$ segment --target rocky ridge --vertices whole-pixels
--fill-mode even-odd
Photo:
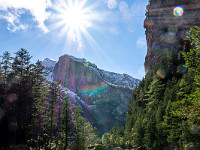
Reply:
[[[44,59],[44,64],[49,72],[51,77],[50,81],[61,81],[64,87],[68,89],[71,96],[71,101],[79,105],[84,112],[84,117],[94,125],[98,130],[99,134],[106,132],[114,125],[120,126],[124,124],[125,122],[126,109],[129,101],[132,95],[132,90],[138,85],[140,81],[126,74],[119,74],[106,71],[99,69],[96,65],[86,61],[85,59],[80,59],[68,55],[64,55],[59,58],[59,60],[55,65],[55,61],[48,59]]]

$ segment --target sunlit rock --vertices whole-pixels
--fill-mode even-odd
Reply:
[[[162,72],[158,71],[159,67],[163,67],[165,69],[170,73],[175,73],[178,71],[179,75],[182,69],[179,65],[182,65],[183,62],[179,62],[174,67],[179,70],[172,71],[170,67],[169,69],[170,63],[168,59],[172,53],[175,58],[178,58],[178,52],[188,50],[192,47],[189,42],[184,40],[190,28],[196,26],[200,26],[200,0],[180,0],[182,1],[174,0],[150,0],[146,12],[146,18],[144,22],[144,27],[146,28],[147,54],[145,60],[145,72],[149,72],[153,71],[154,73],[158,72],[163,78]],[[160,62],[163,66],[158,66]],[[185,72],[185,70],[182,71]]]
[[[73,96],[70,98],[72,103],[78,104],[84,112],[84,117],[91,122],[94,126],[98,128],[99,135],[105,132],[108,132],[111,127],[115,125],[119,126],[125,123],[127,105],[131,98],[133,89],[138,85],[140,81],[126,74],[119,74],[102,70],[98,68],[95,64],[88,62],[84,59],[75,58],[74,56],[64,55],[59,58],[59,60],[56,64],[52,73],[53,81],[59,81],[68,89],[70,93],[73,93]]]

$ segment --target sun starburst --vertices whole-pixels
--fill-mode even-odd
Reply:
[[[96,17],[96,14],[94,10],[96,6],[94,3],[89,5],[87,4],[87,0],[60,0],[55,4],[54,9],[56,12],[55,18],[56,22],[53,26],[54,29],[61,28],[61,32],[59,33],[63,36],[64,34],[67,38],[67,42],[76,42],[80,45],[82,45],[82,39],[81,35],[86,36],[89,34],[87,30],[89,28],[91,28]]]

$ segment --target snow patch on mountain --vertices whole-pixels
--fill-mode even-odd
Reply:
[[[140,80],[134,78],[127,74],[120,74],[112,72],[101,70],[103,69],[100,69],[94,64],[90,62],[86,61],[86,59],[82,58],[75,58],[74,56],[68,55],[66,55],[74,61],[77,62],[84,64],[87,64],[90,70],[95,72],[97,76],[103,80],[107,83],[111,85],[116,86],[127,87],[133,89],[137,86],[139,85]]]
[[[90,70],[94,72],[98,77],[102,79],[109,84],[115,86],[127,87],[133,89],[137,86],[139,85],[140,80],[134,78],[127,74],[120,74],[112,72],[102,70],[102,69],[97,68],[97,66],[96,65],[91,63],[92,62],[87,62],[86,59],[82,58],[76,58],[73,56],[69,56],[72,60],[81,63],[87,63]],[[48,58],[45,58],[42,63],[44,63],[43,64],[45,68],[45,72],[46,71],[50,74],[46,77],[48,81],[53,81],[53,71],[55,64],[56,66],[56,61],[52,59]]]
[[[51,82],[53,82],[53,72],[54,66],[55,66],[57,62],[54,60],[49,58],[45,58],[42,62],[42,64],[44,67],[44,71],[47,72],[48,76],[46,76],[46,79]]]
[[[89,66],[91,70],[93,70],[97,75],[97,76],[107,82],[107,83],[112,85],[115,86],[129,87],[129,88],[133,89],[137,86],[139,85],[140,80],[134,78],[126,74],[120,74],[107,71],[102,70],[98,68],[92,64],[93,65]]]
[[[91,109],[95,109],[96,107],[96,105],[89,105],[85,102],[75,93],[71,91],[67,88],[63,88],[65,89],[65,95],[66,93],[69,97],[71,102],[73,102],[73,101],[80,106],[80,105],[86,108]]]
[[[115,86],[127,87],[133,89],[137,86],[139,85],[140,80],[134,78],[127,74],[120,74],[112,72],[101,70],[103,69],[100,69],[94,64],[90,62],[87,62],[86,59],[82,58],[83,59],[79,58],[76,58],[73,56],[68,55],[72,60],[80,63],[87,64],[90,70],[95,72],[98,77],[102,79],[109,84]]]
[[[82,58],[76,58],[73,56],[68,55],[73,61],[77,62],[82,63],[82,64],[87,63],[90,70],[94,72],[100,78],[109,84],[115,86],[127,87],[133,89],[137,86],[139,85],[140,80],[134,78],[127,74],[120,74],[107,71],[100,69],[94,64],[90,62],[87,62],[86,59]],[[56,63],[56,61],[49,58],[47,58],[43,60],[43,64],[45,68],[45,71],[49,72],[49,76],[47,76],[47,78],[49,81],[53,81],[53,70]]]
[[[86,62],[86,59],[82,58],[77,58],[73,56],[69,55],[68,54],[69,58],[70,58],[74,61],[82,63]]]
[[[53,70],[53,69],[57,62],[54,60],[49,58],[45,58],[42,62],[42,63],[45,68],[46,69]]]

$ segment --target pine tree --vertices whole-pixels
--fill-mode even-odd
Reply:
[[[199,107],[200,105],[199,101],[200,91],[200,71],[199,67],[200,63],[200,28],[198,27],[194,27],[196,28],[191,28],[186,39],[189,40],[194,48],[190,50],[190,51],[186,53],[185,51],[183,54],[185,59],[186,65],[189,69],[190,77],[192,72],[195,72],[194,83],[192,83],[193,77],[192,80],[187,80],[183,78],[181,82],[181,87],[182,85],[181,91],[179,92],[179,101],[175,102],[174,105],[180,107],[173,113],[176,114],[178,116],[185,118],[191,119],[195,122],[200,122],[200,111]],[[192,91],[190,90],[193,89]],[[180,100],[181,99],[182,97],[182,100]],[[189,81],[189,85],[188,83]]]
[[[102,144],[105,146],[109,146],[110,144],[110,135],[111,137],[110,133],[106,133],[102,135]]]
[[[30,58],[31,60],[32,56],[30,56],[29,52],[26,50],[22,48],[14,54],[17,56],[14,57],[14,61],[12,65],[12,69],[16,72],[13,73],[15,74],[13,75],[23,77],[29,75],[30,71],[29,73],[30,65],[29,67],[30,63]]]
[[[31,64],[30,61],[31,57],[27,50],[22,49],[17,52],[12,64],[12,68],[4,67],[4,75],[1,74],[1,68],[0,71],[0,79],[6,76],[7,80],[11,76],[12,82],[3,86],[5,89],[1,88],[1,82],[0,85],[0,110],[1,115],[4,114],[4,119],[0,121],[1,132],[0,137],[1,141],[0,143],[0,147],[4,147],[4,145],[6,150],[10,145],[23,144],[23,146],[26,142],[31,149],[58,149],[59,147],[62,149],[67,147],[69,136],[69,125],[70,121],[69,112],[69,104],[67,103],[63,104],[64,101],[67,101],[67,97],[64,93],[63,88],[57,83],[50,83],[44,79],[45,72],[41,62],[37,60],[36,64]],[[60,146],[62,141],[63,139],[63,147]],[[9,56],[8,52],[6,55]]]
[[[54,120],[56,125],[56,129],[54,135],[55,133],[55,138],[56,148],[58,148],[61,142],[62,137],[60,135],[61,132],[63,132],[66,134],[64,138],[65,139],[66,139],[64,143],[65,143],[66,147],[67,147],[68,132],[69,120],[69,110],[68,97],[66,93],[66,91],[62,85],[58,81],[57,88],[58,96],[56,101],[55,108],[54,112],[55,110]],[[63,117],[63,112],[64,110],[66,114],[64,114],[64,118]],[[64,127],[64,132],[63,130],[63,124],[65,128]],[[66,119],[64,120],[62,119]]]
[[[183,76],[183,77],[179,85],[180,86],[180,90],[178,94],[177,100],[173,104],[174,110],[173,108],[172,112],[175,117],[179,117],[179,120],[181,120],[181,125],[179,122],[179,130],[182,132],[180,137],[179,143],[180,147],[192,148],[193,149],[199,149],[200,147],[199,141],[200,135],[199,137],[200,132],[199,128],[200,122],[200,104],[199,100],[200,94],[200,71],[199,67],[200,63],[200,28],[198,27],[194,27],[196,28],[191,28],[186,39],[190,41],[193,47],[189,52],[185,52],[183,53],[186,64],[189,70],[187,74]]]
[[[100,143],[100,139],[98,137],[96,133],[96,128],[92,128],[94,127],[88,122],[85,122],[84,127],[84,133],[86,146],[94,145],[95,144],[99,144]]]
[[[156,77],[154,77],[154,78],[150,85],[149,89],[150,89],[147,94],[148,100],[149,101],[147,105],[147,107],[148,111],[154,113],[157,108],[158,104],[159,106],[159,101],[160,103],[163,99],[164,85],[165,84],[161,84],[163,83]]]
[[[29,75],[30,73],[29,66],[31,57],[27,51],[23,49],[22,49],[15,53],[16,55],[12,64],[12,68],[13,72],[11,76],[14,78],[13,83],[12,81],[13,90],[16,91],[16,94],[18,98],[16,102],[16,109],[18,128],[17,136],[16,140],[21,140],[18,142],[25,140],[26,138],[26,134],[28,131],[28,125],[30,121],[31,116],[31,112],[32,102],[31,86],[29,81],[30,77]]]
[[[3,53],[1,65],[2,65],[2,71],[4,78],[4,84],[6,84],[8,79],[8,76],[11,71],[12,65],[11,67],[12,63],[13,62],[11,62],[13,58],[12,58],[10,53],[6,51],[6,52]]]
[[[132,130],[132,134],[133,138],[132,145],[133,147],[138,148],[142,150],[145,149],[144,143],[145,143],[144,137],[145,135],[145,131],[144,124],[143,120],[139,117],[138,117],[135,123],[135,125],[133,129]]]
[[[61,124],[60,139],[62,144],[61,144],[60,148],[65,150],[68,148],[69,130],[70,125],[69,127],[70,115],[69,117],[70,113],[70,107],[68,95],[64,94],[63,99],[64,103],[63,101],[63,109],[61,117]]]
[[[75,144],[75,149],[80,150],[86,150],[86,141],[84,129],[85,121],[83,117],[81,115],[82,112],[80,108],[78,107],[80,106],[77,106],[75,112],[75,137],[76,135]]]
[[[3,73],[0,65],[0,86],[3,82],[4,78],[3,77]]]
[[[55,135],[54,137],[56,129],[56,124],[54,118],[55,120],[55,106],[58,96],[58,87],[57,83],[53,83],[55,82],[51,83],[49,91],[49,116],[48,114],[49,118],[49,123],[48,123],[49,125],[48,130],[49,128],[48,134],[50,137],[50,148],[53,147],[55,146],[53,145],[52,145],[55,141],[54,142],[55,138]]]
[[[32,88],[33,88],[32,90],[33,98],[33,102],[31,112],[31,120],[29,126],[29,140],[35,141],[28,144],[32,144],[31,146],[39,149],[45,143],[42,138],[43,138],[43,134],[45,133],[45,117],[47,117],[45,113],[45,107],[47,99],[48,91],[48,87],[44,82],[43,84],[39,83],[35,83]]]
[[[0,95],[0,109],[3,109],[2,108],[2,104],[3,106],[4,98],[3,100],[4,95],[3,82],[4,81],[3,74],[1,69],[1,65],[0,68],[0,92],[1,90]],[[3,110],[1,110],[1,111],[2,111]]]

